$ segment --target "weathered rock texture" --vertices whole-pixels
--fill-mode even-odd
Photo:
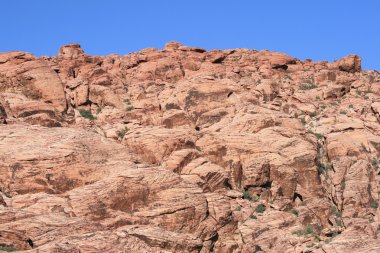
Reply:
[[[76,44],[62,46],[57,57],[36,57],[26,52],[0,53],[0,250],[27,252],[199,252],[242,253],[263,252],[380,252],[379,168],[380,148],[380,75],[377,71],[361,71],[361,58],[353,54],[332,63],[302,61],[280,53],[242,49],[208,51],[171,42],[163,50],[147,49],[127,55],[89,56]]]

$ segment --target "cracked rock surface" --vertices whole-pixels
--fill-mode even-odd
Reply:
[[[150,48],[126,55],[89,56],[76,44],[63,46],[56,57],[38,57],[22,52],[0,53],[0,251],[36,252],[138,252],[232,253],[265,252],[380,252],[380,73],[362,70],[360,56],[350,55],[332,63],[304,61],[276,52],[243,49],[207,51],[201,48],[184,46],[177,42],[170,42],[161,50]]]

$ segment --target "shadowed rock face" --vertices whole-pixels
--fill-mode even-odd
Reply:
[[[281,53],[243,49],[210,51],[170,41],[162,51],[150,48],[128,55],[88,56],[77,43],[61,47],[58,57],[38,57],[22,52],[0,53],[0,205],[0,250],[16,250],[22,252],[226,252],[380,252],[380,214],[379,205],[380,183],[380,73],[361,70],[361,57],[351,55],[331,63],[323,62],[301,61]]]

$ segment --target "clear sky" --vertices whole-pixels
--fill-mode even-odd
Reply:
[[[355,53],[363,57],[363,68],[380,70],[380,0],[261,0],[124,0],[3,0],[0,4],[1,11],[0,20],[0,52],[18,50],[30,52],[38,56],[56,54],[61,45],[76,42],[81,44],[86,53],[94,55],[102,55],[114,53],[125,54],[147,47],[163,48],[165,43],[172,40],[181,42],[185,45],[203,47],[207,49],[245,48],[254,49],[265,49],[282,52],[301,59],[326,60],[332,61],[349,54]]]

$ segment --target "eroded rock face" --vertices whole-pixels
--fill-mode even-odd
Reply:
[[[61,47],[57,58],[36,57],[26,52],[0,53],[0,250],[17,250],[23,252],[228,252],[380,252],[380,213],[379,209],[380,177],[380,73],[361,70],[361,58],[353,54],[332,63],[301,61],[281,53],[243,49],[207,51],[201,48],[184,46],[177,42],[169,42],[163,50],[149,48],[128,55],[88,56],[77,43]]]

